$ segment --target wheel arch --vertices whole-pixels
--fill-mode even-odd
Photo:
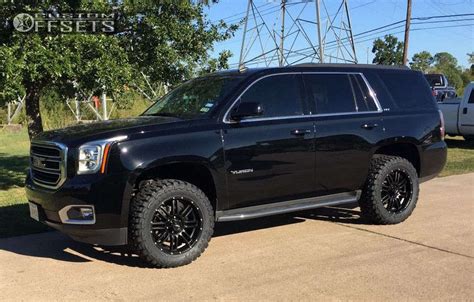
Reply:
[[[130,175],[127,182],[127,188],[124,193],[122,209],[122,219],[124,223],[128,223],[128,218],[130,211],[130,206],[133,198],[133,194],[137,191],[141,182],[148,179],[175,179],[188,182],[200,188],[206,195],[210,201],[214,211],[218,210],[218,198],[222,193],[218,192],[216,182],[217,177],[215,174],[217,173],[205,159],[192,157],[194,158],[179,159],[177,158],[164,159],[154,162],[146,166],[141,166],[136,169]]]
[[[374,151],[372,155],[383,155],[398,156],[407,159],[415,168],[419,176],[421,175],[421,162],[420,149],[417,144],[415,139],[405,138],[401,139],[399,138],[395,138],[390,140],[385,141],[377,146]]]

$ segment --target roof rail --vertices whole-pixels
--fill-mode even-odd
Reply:
[[[350,67],[357,68],[363,68],[384,69],[400,69],[404,70],[409,69],[407,66],[399,65],[388,65],[366,64],[358,64],[336,63],[328,63],[330,64],[322,63],[300,63],[302,64],[290,65],[286,67],[339,67],[352,68]]]

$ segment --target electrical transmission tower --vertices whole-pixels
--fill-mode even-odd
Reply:
[[[283,66],[306,62],[329,63],[357,63],[357,59],[352,31],[351,20],[349,12],[348,0],[304,0],[300,1],[282,0],[274,0],[279,6],[261,8],[269,4],[257,6],[254,0],[248,0],[246,15],[244,22],[243,36],[239,62],[239,67],[250,66]]]

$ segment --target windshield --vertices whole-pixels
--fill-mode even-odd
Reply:
[[[206,115],[234,89],[239,84],[243,77],[235,75],[212,75],[193,79],[182,84],[160,99],[143,113],[143,115],[170,116],[185,119],[193,118]]]
[[[444,85],[443,81],[443,77],[441,75],[437,74],[426,74],[425,77],[429,83],[431,87],[439,86],[443,86]]]

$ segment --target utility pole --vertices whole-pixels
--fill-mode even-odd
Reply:
[[[322,43],[321,27],[320,10],[320,0],[316,0],[316,10],[317,28],[318,37],[319,49],[319,53],[320,63],[324,63],[324,47]]]
[[[279,48],[280,52],[279,59],[279,65],[281,68],[284,64],[284,50],[285,30],[285,26],[286,4],[286,0],[281,0],[281,29],[280,44]]]
[[[409,37],[411,18],[412,2],[411,0],[407,0],[407,12],[406,17],[405,34],[404,41],[403,60],[403,65],[407,65],[407,64],[408,58],[407,60],[408,53],[408,49]]]

